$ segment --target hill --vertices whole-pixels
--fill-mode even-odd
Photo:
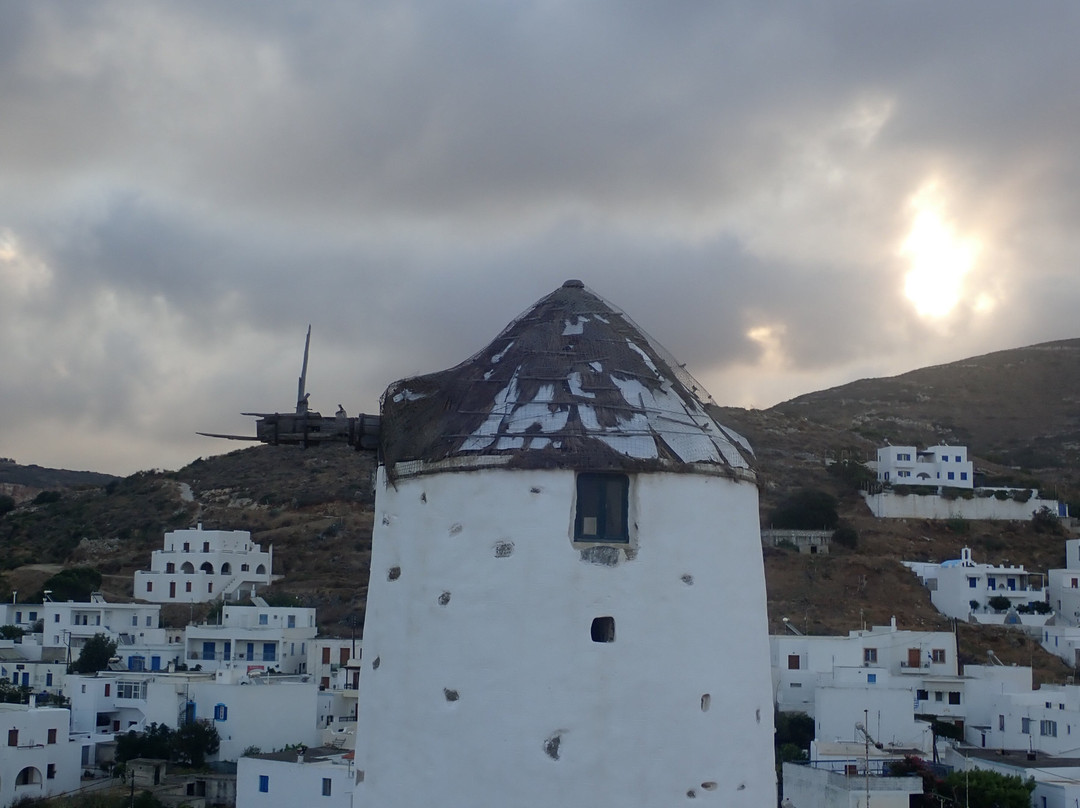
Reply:
[[[944,629],[950,626],[930,605],[929,594],[900,561],[956,558],[962,546],[972,546],[978,561],[1021,563],[1037,571],[1064,565],[1063,536],[1036,533],[1030,524],[993,522],[950,524],[920,520],[876,520],[870,515],[850,478],[830,473],[826,460],[869,457],[880,443],[966,443],[978,473],[993,479],[1017,481],[1076,502],[1080,425],[1075,404],[1080,398],[1080,339],[1000,352],[884,379],[869,379],[800,397],[767,410],[716,409],[717,418],[748,436],[757,454],[763,526],[780,500],[799,488],[825,491],[838,498],[840,516],[858,531],[858,546],[823,556],[806,556],[784,549],[765,550],[771,631],[783,631],[782,617],[809,633],[842,633],[867,625],[885,625],[894,615],[902,628]],[[164,531],[202,523],[215,529],[250,529],[256,542],[275,547],[275,572],[287,576],[272,588],[269,598],[317,607],[323,632],[345,635],[363,625],[373,519],[374,455],[334,445],[311,450],[287,447],[258,446],[199,460],[175,472],[145,472],[101,486],[63,492],[54,502],[25,503],[0,519],[0,551],[7,588],[32,593],[61,566],[91,564],[104,574],[103,590],[111,600],[131,597],[132,572],[147,566],[151,551],[160,547]],[[957,630],[964,659],[983,662],[990,648],[1004,661],[1035,665],[1040,681],[1061,680],[1071,671],[1020,633],[960,625]],[[170,616],[182,625],[192,614],[186,607]]]
[[[103,486],[114,480],[119,479],[111,475],[89,471],[72,471],[61,469],[51,469],[35,465],[23,466],[8,458],[0,458],[0,493],[13,497],[19,503],[33,498],[43,491]]]

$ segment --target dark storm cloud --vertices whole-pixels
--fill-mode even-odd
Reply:
[[[1067,334],[1076,305],[1077,123],[1070,82],[1080,67],[1072,40],[1080,12],[1065,4],[1033,12],[1010,3],[905,4],[401,3],[193,3],[166,5],[104,2],[5,4],[0,11],[0,322],[5,406],[61,423],[48,447],[21,438],[25,425],[5,414],[0,426],[0,455],[91,458],[103,469],[176,464],[211,450],[190,441],[195,429],[245,430],[236,410],[290,407],[304,329],[314,323],[311,386],[320,407],[370,410],[390,380],[453,365],[484,345],[516,314],[572,276],[618,305],[703,379],[722,403],[768,403],[854,374],[885,373]],[[966,298],[940,323],[918,317],[903,296],[904,259],[897,253],[913,217],[911,200],[926,187],[939,188],[947,224],[982,244]]]

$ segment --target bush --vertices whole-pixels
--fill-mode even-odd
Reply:
[[[57,502],[61,499],[61,493],[58,491],[41,491],[34,499],[32,503],[36,505],[49,504]]]
[[[795,493],[783,500],[772,512],[770,518],[772,526],[779,529],[828,530],[835,529],[839,521],[836,498],[825,492],[818,490],[804,490]]]
[[[947,520],[945,524],[948,530],[959,535],[967,535],[970,531],[970,524],[965,518],[955,517]]]
[[[856,549],[858,542],[858,534],[854,527],[846,522],[842,522],[834,531],[831,538],[832,542],[842,547],[850,549]]]
[[[16,503],[13,497],[6,495],[0,495],[0,517],[16,508]]]
[[[1012,492],[1012,499],[1019,503],[1025,503],[1030,500],[1034,492],[1032,489],[1024,489],[1022,490],[1017,490]]]
[[[1048,507],[1044,506],[1033,513],[1032,520],[1032,525],[1036,533],[1040,533],[1057,534],[1062,532],[1062,528],[1058,517]]]
[[[995,611],[999,612],[1007,610],[1010,606],[1011,602],[1007,597],[1000,595],[992,596],[988,601],[988,605]]]

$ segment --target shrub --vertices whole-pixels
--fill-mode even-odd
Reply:
[[[988,604],[994,611],[999,612],[1007,610],[1011,604],[1010,600],[1006,597],[1001,595],[996,595],[988,599]]]
[[[1014,490],[1011,495],[1013,500],[1019,503],[1024,503],[1028,502],[1034,493],[1032,489]]]
[[[854,527],[846,522],[841,522],[834,531],[831,538],[832,542],[842,547],[850,549],[856,549],[858,542],[858,533]]]
[[[818,490],[804,490],[795,493],[783,500],[773,511],[770,518],[773,527],[782,529],[827,530],[836,528],[839,521],[836,498],[825,492]]]
[[[13,497],[6,495],[0,495],[0,517],[16,508],[16,503]]]
[[[1043,533],[1056,534],[1062,531],[1061,525],[1057,515],[1052,512],[1048,507],[1044,506],[1033,513],[1032,520],[1032,525],[1036,533]]]
[[[61,493],[58,491],[41,491],[34,499],[32,503],[36,505],[49,504],[57,502],[61,499]]]
[[[947,529],[954,533],[961,535],[967,535],[970,531],[970,524],[966,519],[958,517],[947,519],[946,524]]]

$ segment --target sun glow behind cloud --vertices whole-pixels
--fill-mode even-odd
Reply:
[[[909,260],[910,268],[905,277],[904,293],[920,316],[935,319],[943,318],[955,309],[964,294],[964,278],[973,269],[980,245],[976,240],[960,235],[946,217],[937,187],[932,185],[917,193],[911,203],[914,213],[911,227],[900,249],[900,254]]]

